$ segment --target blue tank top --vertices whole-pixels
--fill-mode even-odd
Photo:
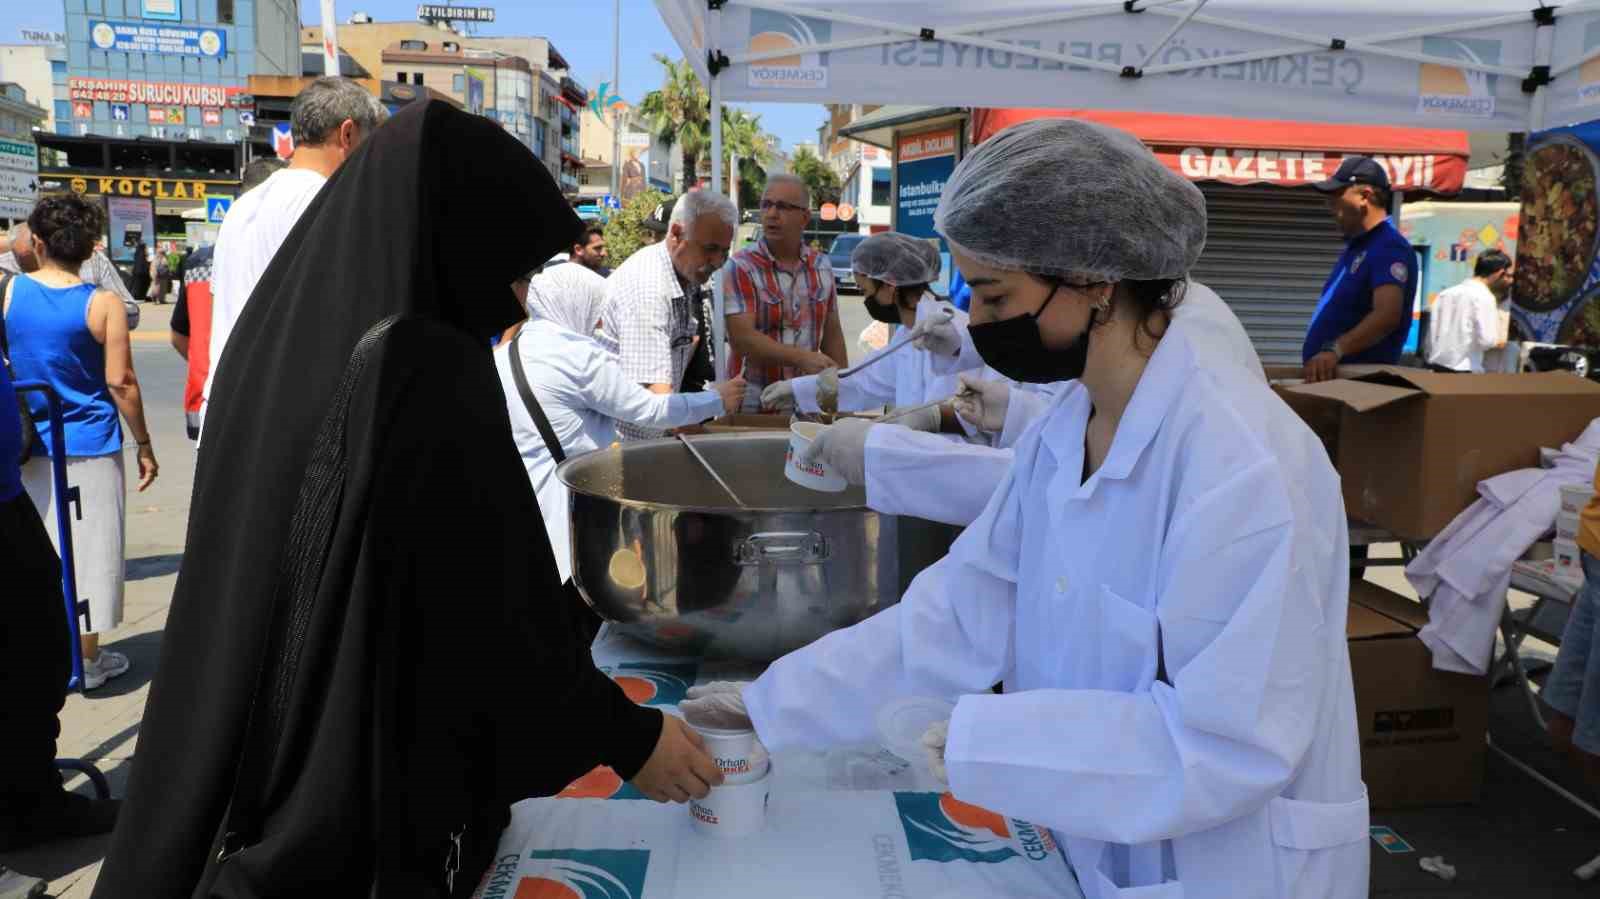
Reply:
[[[8,502],[22,493],[22,484],[18,459],[21,449],[21,431],[20,418],[16,413],[15,403],[11,399],[13,388],[6,365],[0,364],[0,502]]]
[[[122,439],[118,415],[105,380],[105,350],[88,329],[87,312],[95,287],[87,284],[64,288],[50,288],[23,274],[14,278],[6,321],[14,377],[20,380],[39,380],[50,384],[62,401],[67,456],[96,456],[121,451]],[[35,392],[28,397],[44,447],[52,457],[56,452],[48,426],[46,399]]]

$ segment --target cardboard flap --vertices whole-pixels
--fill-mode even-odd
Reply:
[[[1411,637],[1415,632],[1410,628],[1382,614],[1352,602],[1348,607],[1346,634],[1349,641],[1354,641]]]
[[[1427,610],[1418,602],[1368,581],[1361,579],[1350,582],[1350,600],[1352,615],[1355,609],[1359,608],[1381,615],[1410,633],[1420,629],[1428,623]]]
[[[1305,384],[1280,387],[1283,391],[1294,395],[1315,398],[1339,403],[1357,413],[1366,412],[1401,401],[1423,396],[1424,392],[1418,388],[1378,383],[1364,379],[1336,379],[1313,384]]]

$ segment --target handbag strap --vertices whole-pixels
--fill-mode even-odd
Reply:
[[[524,330],[519,331],[513,339],[509,349],[510,355],[509,365],[515,385],[550,455],[558,465],[565,461],[566,454],[539,402],[528,383],[519,349]]]
[[[359,380],[399,317],[391,315],[371,327],[357,343],[317,433],[289,525],[288,534],[275,589],[273,625],[264,644],[229,806],[217,859],[219,863],[260,839],[265,789],[277,754],[277,746],[342,500],[349,466],[344,443],[350,402]]]

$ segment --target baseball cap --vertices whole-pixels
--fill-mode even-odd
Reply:
[[[657,206],[653,212],[642,222],[645,228],[659,234],[665,234],[668,230],[670,220],[677,198],[673,198]]]
[[[1369,157],[1346,157],[1332,177],[1312,185],[1316,190],[1326,193],[1333,193],[1357,184],[1363,184],[1373,186],[1387,192],[1391,190],[1390,181],[1384,168]]]

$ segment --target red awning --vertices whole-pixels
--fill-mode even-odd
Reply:
[[[1462,188],[1470,152],[1467,132],[1390,126],[1361,126],[1100,110],[976,109],[971,120],[974,143],[1018,122],[1047,117],[1074,117],[1120,128],[1137,136],[1172,170],[1192,180],[1240,184],[1265,183],[1288,186],[1317,182],[1331,175],[1346,155],[1368,155],[1385,167],[1395,188],[1453,195]]]

